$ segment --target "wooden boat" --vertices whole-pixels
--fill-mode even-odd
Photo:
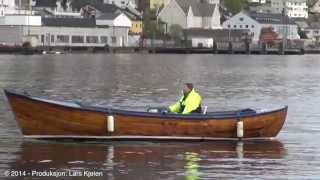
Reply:
[[[66,102],[43,99],[23,94],[5,90],[5,93],[11,106],[12,110],[24,136],[31,138],[79,138],[110,139],[114,140],[125,139],[137,139],[194,140],[215,140],[262,139],[275,137],[281,129],[285,121],[287,112],[287,106],[279,109],[266,111],[243,110],[219,112],[210,112],[203,114],[179,115],[181,114],[141,112],[122,110],[104,107],[87,105],[74,102]]]

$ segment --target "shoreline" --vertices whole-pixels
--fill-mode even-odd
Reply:
[[[320,49],[305,49],[293,48],[281,50],[282,49],[272,48],[263,49],[261,48],[250,49],[240,48],[235,49],[227,48],[195,48],[173,47],[151,47],[147,48],[133,47],[39,47],[33,48],[11,47],[0,47],[0,54],[21,54],[25,55],[40,54],[61,54],[84,53],[103,53],[116,54],[121,53],[154,54],[220,54],[237,55],[241,54],[252,55],[293,55],[316,54],[320,54]]]

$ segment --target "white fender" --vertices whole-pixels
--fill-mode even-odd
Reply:
[[[107,131],[110,132],[114,132],[114,117],[111,115],[110,114],[107,118]]]
[[[237,144],[236,149],[237,157],[240,159],[242,159],[244,155],[243,151],[245,151],[243,149],[245,148],[243,147],[244,145],[242,141],[238,141]]]
[[[243,121],[238,121],[237,124],[237,137],[239,138],[243,138],[244,132],[244,126]]]

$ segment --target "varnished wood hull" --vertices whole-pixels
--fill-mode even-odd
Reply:
[[[237,132],[237,121],[243,121],[243,139],[259,138],[271,138],[276,136],[281,129],[285,121],[287,112],[287,107],[268,112],[263,112],[252,114],[230,113],[232,112],[209,113],[206,115],[176,115],[126,111],[88,106],[84,106],[74,103],[67,103],[36,98],[16,93],[5,91],[7,97],[13,112],[24,136],[35,138],[85,138],[108,139],[167,139],[204,140],[227,139],[238,139]],[[112,116],[114,125],[112,131],[108,130],[108,117]]]

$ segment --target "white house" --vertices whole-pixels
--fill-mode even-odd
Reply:
[[[208,2],[199,0],[171,0],[161,11],[159,14],[160,19],[167,23],[168,27],[174,24],[179,24],[183,29],[194,28],[217,29],[221,28],[220,21],[220,17],[219,6],[216,4],[209,4]]]
[[[16,26],[14,25],[21,26],[41,26],[41,16],[25,15],[8,15],[0,17],[0,25],[7,25]]]
[[[124,27],[128,27],[128,28],[132,26],[132,23],[130,19],[123,13],[116,14],[110,13],[106,13],[96,18],[96,24],[100,26],[107,26]]]
[[[33,0],[32,7],[34,11],[37,11],[35,12],[42,15],[42,17],[45,13],[45,16],[53,16],[72,17],[80,17],[81,15],[79,11],[74,11],[71,6],[71,2],[69,1],[66,2],[66,8],[62,7],[61,2],[62,1],[48,0]]]
[[[249,3],[254,3],[265,4],[266,2],[266,0],[248,0]]]
[[[278,38],[284,38],[292,40],[295,39],[300,39],[300,37],[298,33],[298,26],[287,16],[283,17],[282,14],[259,13],[251,12],[252,13],[242,11],[223,23],[223,28],[228,29],[246,29],[250,30],[251,34],[252,36],[253,34],[253,42],[258,42],[260,37],[261,29],[264,28],[272,27],[274,31],[278,34]]]
[[[16,13],[15,6],[15,1],[13,0],[1,0],[0,3],[0,16],[3,16],[7,14],[14,14]]]
[[[220,0],[205,0],[207,3],[212,4],[220,4]]]
[[[137,8],[137,5],[135,0],[104,0],[103,2],[106,4],[113,4],[119,7],[125,7],[129,6],[135,8]]]
[[[280,13],[284,10],[289,17],[296,18],[308,18],[308,11],[307,0],[271,0],[271,7],[278,11]]]

